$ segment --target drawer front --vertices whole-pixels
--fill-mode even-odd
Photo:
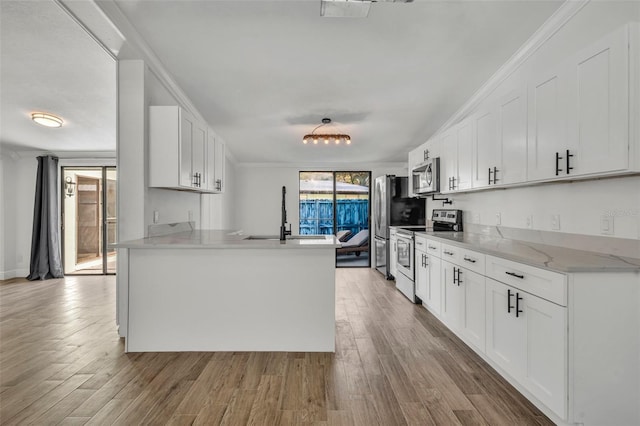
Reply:
[[[451,262],[459,266],[483,275],[485,274],[485,255],[471,250],[445,244],[441,244],[442,258]]]
[[[441,243],[437,241],[429,239],[427,239],[426,242],[426,252],[429,254],[440,258],[441,256]]]
[[[416,235],[415,236],[415,248],[416,250],[420,250],[424,252],[426,252],[427,240],[424,236]]]
[[[486,255],[486,275],[494,279],[552,302],[562,306],[567,306],[567,280],[565,275],[500,258]]]

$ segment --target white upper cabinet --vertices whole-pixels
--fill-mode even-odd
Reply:
[[[629,27],[625,26],[579,52],[550,72],[536,76],[530,81],[529,98],[529,123],[528,180],[540,180],[570,178],[574,176],[607,173],[626,170],[629,166]]]
[[[217,164],[217,141],[205,124],[197,120],[194,116],[184,109],[178,106],[151,106],[149,112],[149,186],[182,190],[190,190],[198,192],[222,192],[213,185],[218,177]],[[224,151],[222,151],[222,161],[224,161]]]
[[[205,185],[206,133],[206,126],[199,122],[187,111],[177,106],[151,106],[149,116],[149,186],[179,189],[202,190]]]
[[[493,185],[501,181],[502,174],[501,165],[501,155],[498,136],[498,130],[497,109],[493,104],[472,116],[473,124],[473,171],[472,184],[473,188],[481,188]]]
[[[455,190],[458,178],[458,159],[457,136],[456,127],[454,126],[443,134],[440,140],[441,146],[440,169],[440,193],[448,193]]]
[[[497,166],[497,184],[504,185],[525,182],[527,178],[527,96],[526,87],[522,87],[513,91],[501,99],[497,106],[498,118],[498,136],[501,164]]]
[[[561,147],[566,147],[567,133],[566,123],[567,111],[566,79],[567,75],[566,69],[558,65],[558,68],[531,80],[529,87],[529,121],[528,154],[528,180],[538,180],[556,177],[556,155]]]
[[[567,171],[566,162],[563,172],[570,175],[609,172],[628,168],[629,164],[628,152],[629,136],[628,130],[629,118],[629,58],[628,51],[629,47],[628,27],[625,26],[600,40],[577,54],[572,60],[570,69],[571,73],[568,82],[568,95],[570,102],[568,110],[568,149],[573,156],[568,163],[574,168]]]
[[[455,188],[455,190],[466,190],[472,188],[473,157],[472,119],[466,119],[456,126],[457,142],[457,178]]]
[[[216,193],[220,193],[224,192],[223,180],[224,181],[225,146],[219,137],[217,137],[212,129],[209,129],[207,136],[207,181],[206,190]]]

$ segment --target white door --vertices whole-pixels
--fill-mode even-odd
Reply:
[[[518,301],[522,311],[517,319],[524,324],[523,328],[526,333],[526,359],[523,383],[527,389],[562,418],[566,418],[567,383],[566,385],[567,369],[567,309],[535,296],[518,291],[516,296],[523,298]]]
[[[192,187],[194,182],[192,178],[192,143],[194,128],[194,120],[192,116],[181,108],[180,113],[180,145],[179,149],[180,157],[179,162],[180,166],[179,177],[179,185],[185,187]]]
[[[456,190],[462,190],[472,188],[473,159],[472,120],[468,119],[461,123],[457,128],[457,175]]]
[[[515,296],[515,289],[486,277],[486,345],[485,354],[516,379],[520,379],[524,370],[524,363],[526,359],[526,321],[517,321],[515,314],[516,301]]]
[[[451,192],[456,188],[458,176],[458,162],[457,158],[458,154],[457,149],[457,130],[455,125],[454,127],[448,130],[441,138],[441,152],[442,154],[440,160],[440,191],[443,193]]]
[[[225,191],[225,158],[226,160],[225,151],[225,143],[217,137],[215,143],[215,147],[216,151],[215,156],[215,179],[216,191],[222,193]]]
[[[417,297],[418,297],[425,303],[428,296],[428,275],[426,255],[425,253],[419,250],[415,250],[415,292]]]
[[[491,107],[474,115],[473,134],[473,180],[472,184],[474,188],[478,188],[493,185],[495,180],[494,173],[494,166],[497,171],[498,177],[497,183],[501,183],[501,162],[499,144],[497,133],[497,121],[495,108]]]
[[[486,325],[485,308],[485,277],[481,275],[466,269],[461,269],[459,276],[464,293],[464,307],[462,329],[462,333],[470,343],[477,347],[480,351],[484,352],[485,348],[485,329]]]
[[[568,136],[569,148],[574,156],[570,159],[574,168],[569,174],[586,174],[619,170],[628,168],[628,99],[629,93],[628,48],[628,28],[625,26],[578,53],[572,62],[572,71],[569,80],[569,99]]]
[[[526,86],[511,93],[503,98],[499,104],[498,108],[499,122],[499,135],[502,162],[498,174],[498,183],[503,184],[508,184],[525,182],[527,178],[527,97]]]
[[[203,189],[206,187],[205,174],[205,163],[207,151],[206,152],[207,136],[207,129],[198,122],[194,122],[192,138],[192,174],[194,181],[194,186]]]
[[[536,75],[529,84],[528,107],[528,132],[527,179],[531,181],[552,178],[556,178],[556,163],[558,166],[558,177],[564,170],[565,154],[562,152],[567,150],[567,95],[566,91],[567,81],[567,72],[566,65],[559,65],[554,69],[543,74]],[[556,162],[556,155],[563,158]]]
[[[423,302],[431,311],[437,315],[440,315],[441,311],[442,286],[441,275],[441,268],[442,262],[440,258],[427,254],[426,259],[428,279],[427,280],[427,295]]]
[[[442,279],[443,297],[442,314],[443,322],[450,328],[455,331],[461,330],[464,305],[464,288],[458,282],[458,267],[446,261],[442,261]]]

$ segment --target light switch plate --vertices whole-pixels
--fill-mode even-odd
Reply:
[[[554,230],[560,230],[560,215],[552,215],[551,218],[551,229]]]
[[[614,233],[614,217],[612,216],[603,216],[602,215],[600,224],[601,232],[602,235],[613,235]]]

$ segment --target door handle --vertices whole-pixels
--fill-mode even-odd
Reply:
[[[518,293],[516,293],[516,317],[519,317],[519,314],[524,312],[520,309],[519,303],[521,299],[522,300],[524,299],[518,295],[520,294]]]
[[[567,148],[566,153],[566,173],[569,174],[570,174],[570,170],[574,169],[572,168],[574,167],[570,167],[570,158],[574,156],[573,154],[570,154],[570,152]]]
[[[555,155],[555,161],[556,175],[557,177],[562,170],[562,169],[559,168],[559,160],[563,159],[561,158],[564,158],[559,156],[559,152],[556,152]]]
[[[512,294],[510,289],[508,289],[508,295],[507,293],[508,298],[507,307],[507,312],[510,313],[513,308],[513,307],[511,304],[511,297],[515,294]]]

